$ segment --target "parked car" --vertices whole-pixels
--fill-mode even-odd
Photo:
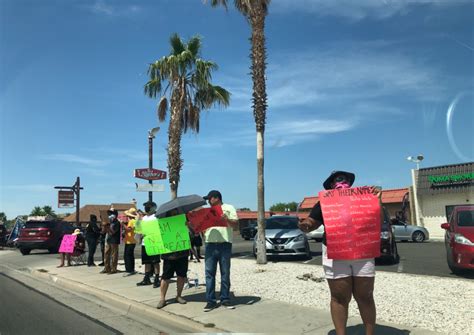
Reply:
[[[298,217],[294,216],[273,216],[265,220],[266,251],[267,255],[280,255],[303,256],[308,259],[312,258],[309,243],[305,233],[298,228]],[[253,248],[254,256],[256,256],[256,242],[254,239]]]
[[[384,220],[381,224],[381,231],[380,235],[381,241],[381,256],[375,259],[378,261],[387,261],[392,264],[398,264],[400,257],[398,253],[398,247],[397,249],[396,239],[393,232],[394,230],[391,224],[390,217],[386,209],[383,206],[382,208]]]
[[[325,232],[324,225],[320,225],[317,229],[312,231],[308,233],[306,233],[307,238],[310,239],[320,242],[323,240],[324,232]]]
[[[45,249],[52,253],[54,253],[58,251],[62,238],[66,234],[71,234],[73,231],[73,227],[70,223],[61,221],[51,220],[28,220],[20,230],[20,233],[17,241],[17,245],[23,255],[27,255],[34,249]]]
[[[420,243],[429,240],[429,233],[427,229],[423,227],[409,224],[405,222],[401,221],[397,219],[392,219],[391,223],[394,230],[394,234],[397,241],[411,241]]]
[[[255,237],[255,236],[257,232],[257,222],[253,221],[249,222],[248,226],[241,229],[241,235],[245,240],[249,240]]]
[[[469,269],[474,270],[474,205],[466,205],[464,206],[455,206],[451,215],[449,222],[441,225],[441,228],[445,229],[445,245],[447,253],[447,263],[452,272],[456,274],[460,273],[465,269]]]

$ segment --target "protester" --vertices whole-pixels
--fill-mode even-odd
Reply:
[[[145,236],[141,234],[141,241],[142,239],[141,248],[141,254],[142,262],[145,266],[145,273],[144,277],[142,281],[136,284],[138,286],[143,286],[152,284],[150,279],[155,271],[155,276],[153,284],[153,288],[156,288],[160,286],[160,280],[159,276],[160,270],[160,255],[147,256],[143,238]],[[138,212],[138,218],[135,224],[135,233],[142,234],[142,225],[146,225],[147,221],[150,222],[156,219],[155,213],[157,207],[155,203],[148,201],[143,204],[146,215],[142,217],[142,215]]]
[[[112,208],[107,211],[109,224],[105,225],[106,234],[106,242],[104,260],[104,268],[101,273],[113,274],[117,273],[118,257],[118,250],[120,242],[120,223],[118,220],[118,211]]]
[[[221,275],[220,305],[230,309],[234,308],[230,301],[230,274],[233,232],[233,226],[238,225],[238,217],[235,208],[231,205],[222,203],[222,196],[220,192],[212,189],[204,199],[209,201],[210,206],[221,206],[223,213],[222,219],[227,223],[227,227],[216,227],[208,228],[205,232],[205,264],[206,286],[206,297],[207,303],[203,310],[206,312],[210,311],[218,306],[216,299],[215,286],[217,267],[218,263]]]
[[[123,276],[128,276],[136,274],[135,267],[135,259],[134,252],[136,244],[135,237],[135,232],[134,234],[136,219],[138,215],[136,209],[133,207],[123,213],[128,217],[128,221],[126,225],[124,225],[125,231],[125,240],[124,238],[125,243],[124,254],[125,268],[126,274]]]
[[[94,256],[99,238],[100,236],[100,228],[97,221],[97,216],[91,213],[90,217],[90,221],[86,228],[86,240],[88,247],[88,259],[87,264],[89,267],[97,265],[94,262]]]
[[[161,255],[163,262],[163,272],[161,281],[160,296],[160,300],[157,306],[158,310],[166,306],[166,295],[170,281],[176,272],[177,280],[177,292],[176,301],[180,304],[186,304],[187,302],[182,296],[182,291],[187,280],[188,260],[189,250],[182,250],[184,251],[179,251]],[[170,217],[178,214],[176,210],[174,210],[166,213],[165,217]]]
[[[85,241],[80,229],[75,229],[72,235],[76,235],[76,238],[73,253],[67,253],[61,252],[60,257],[61,261],[59,266],[57,266],[58,268],[63,267],[64,267],[65,259],[67,259],[67,266],[71,266],[71,255],[77,253],[83,253],[84,251],[85,245]]]
[[[202,238],[200,233],[195,233],[191,231],[190,232],[190,239],[191,249],[190,256],[190,260],[196,259],[195,263],[196,262],[200,262],[200,258],[201,259],[205,258],[201,256],[200,251],[202,244]]]
[[[101,227],[101,231],[99,237],[99,241],[101,253],[101,263],[98,264],[98,266],[104,266],[105,252],[106,237],[107,233],[105,227],[107,227],[108,226],[103,223]]]
[[[376,319],[376,310],[373,296],[375,273],[375,263],[373,258],[369,259],[345,260],[333,260],[327,258],[326,237],[324,234],[322,247],[323,255],[323,265],[327,281],[330,289],[331,299],[330,306],[332,318],[337,335],[342,335],[346,333],[346,327],[348,316],[348,308],[352,295],[353,295],[358,305],[361,317],[364,323],[366,330],[366,335],[370,335],[374,334],[375,323]],[[323,184],[326,190],[331,189],[350,188],[354,182],[356,176],[352,173],[343,171],[333,171]],[[319,201],[312,209],[308,217],[299,224],[300,229],[306,233],[313,230],[317,229],[320,225],[324,225],[324,218]],[[382,192],[378,189],[373,187],[371,192],[380,198]]]

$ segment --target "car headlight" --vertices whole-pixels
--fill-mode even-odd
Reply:
[[[390,237],[390,232],[386,231],[384,231],[380,233],[380,238],[383,239],[389,239]]]
[[[474,246],[474,243],[472,242],[461,234],[455,234],[454,237],[454,242],[460,244],[471,246]]]
[[[295,237],[293,241],[296,242],[303,241],[305,237],[305,235],[303,234],[298,235],[297,237]]]

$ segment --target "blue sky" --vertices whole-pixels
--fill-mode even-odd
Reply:
[[[211,189],[221,189],[225,201],[235,206],[256,209],[256,135],[250,99],[252,85],[249,73],[249,26],[243,17],[230,6],[228,13],[222,8],[214,9],[199,0],[124,1],[102,0],[0,0],[0,208],[9,218],[30,212],[34,206],[51,205],[58,213],[56,185],[72,185],[78,175],[84,188],[81,194],[81,204],[106,204],[137,199],[140,205],[147,199],[147,193],[135,192],[135,182],[146,182],[133,177],[133,169],[148,166],[147,130],[158,125],[155,101],[142,94],[148,64],[169,53],[169,36],[175,32],[186,39],[198,33],[203,39],[202,57],[220,65],[212,80],[232,92],[231,103],[227,109],[213,109],[202,114],[200,134],[185,134],[182,144],[184,162],[178,194],[204,194]],[[268,59],[267,78],[268,108],[267,114],[265,164],[266,208],[277,202],[299,201],[318,192],[328,174],[336,168],[356,172],[356,185],[380,185],[384,188],[407,187],[410,183],[410,169],[414,167],[405,157],[422,153],[426,157],[421,166],[434,166],[473,161],[474,95],[474,35],[472,22],[474,6],[471,0],[359,0],[272,0],[266,25]],[[160,124],[161,129],[154,142],[154,167],[166,170],[167,124]],[[170,195],[166,181],[166,191],[153,194],[157,204],[169,200]],[[449,106],[453,106],[449,128],[447,121]]]

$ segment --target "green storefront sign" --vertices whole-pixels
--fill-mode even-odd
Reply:
[[[466,173],[450,175],[438,176],[428,176],[428,179],[431,184],[432,188],[444,187],[455,186],[466,186],[470,185],[474,183],[474,172],[469,172],[471,173]]]

